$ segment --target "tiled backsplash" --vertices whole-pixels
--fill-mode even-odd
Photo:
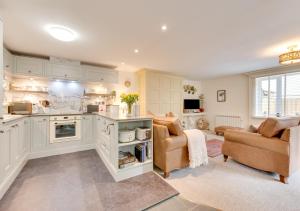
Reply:
[[[93,92],[105,94],[108,92],[108,89],[102,85],[87,85],[72,81],[58,81],[60,80],[52,81],[33,80],[25,79],[17,79],[9,83],[10,87],[14,87],[14,89],[23,90],[30,90],[36,92],[29,92],[15,91],[9,90],[9,86],[6,87],[5,99],[4,103],[7,105],[12,102],[25,101],[29,101],[34,104],[38,105],[40,100],[48,100],[50,103],[50,107],[56,110],[68,110],[81,111],[84,106],[88,104],[98,104],[104,101],[104,102],[111,101],[108,103],[114,103],[112,99],[108,99],[103,97],[84,97],[84,92]]]

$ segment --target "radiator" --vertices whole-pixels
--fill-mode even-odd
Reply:
[[[215,120],[215,124],[216,128],[218,126],[227,126],[238,127],[242,128],[243,126],[242,118],[240,116],[230,115],[216,115]]]

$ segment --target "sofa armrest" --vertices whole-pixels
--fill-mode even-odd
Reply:
[[[300,169],[300,126],[290,127],[290,131],[289,150],[289,171],[290,175]]]
[[[229,129],[225,131],[224,136],[225,141],[228,140],[235,140],[240,139],[244,137],[246,137],[250,139],[252,138],[255,139],[260,135],[257,133],[250,132],[243,130],[235,130]]]
[[[153,129],[154,139],[157,140],[163,140],[170,137],[169,131],[167,127],[167,126],[155,124],[153,124]]]

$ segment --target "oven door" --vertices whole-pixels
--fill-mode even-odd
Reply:
[[[80,125],[80,121],[76,120],[72,120],[74,121],[51,121],[50,128],[50,143],[55,143],[69,141],[73,141],[80,140],[81,136],[80,134],[80,130],[81,126]]]

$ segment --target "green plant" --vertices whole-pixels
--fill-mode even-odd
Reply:
[[[131,114],[132,106],[132,105],[138,101],[139,97],[140,96],[136,93],[131,93],[127,94],[123,93],[120,95],[121,101],[121,102],[125,102],[127,104],[128,108],[128,113]]]

